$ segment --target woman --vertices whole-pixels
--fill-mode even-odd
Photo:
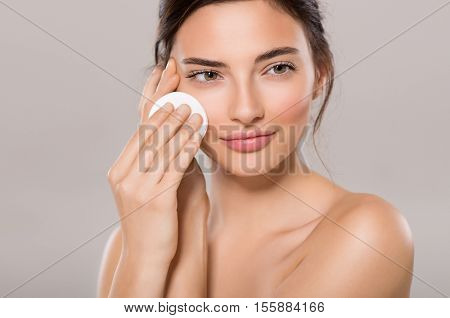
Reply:
[[[409,297],[412,276],[414,251],[410,229],[405,219],[395,207],[376,195],[351,192],[306,169],[296,150],[308,126],[312,102],[321,95],[325,97],[314,123],[314,133],[318,129],[333,86],[333,59],[324,32],[318,2],[313,0],[263,1],[165,0],[160,3],[160,22],[155,50],[156,66],[146,85],[140,105],[141,127],[153,127],[147,135],[137,130],[107,174],[121,218],[121,226],[110,236],[99,278],[99,297]],[[205,108],[209,121],[208,132],[202,140],[197,132],[203,121],[199,115],[190,116],[190,107],[175,108],[169,103],[148,119],[149,110],[157,99],[173,91],[182,91],[195,96]],[[199,148],[211,159],[211,188],[207,194],[204,175],[194,156]],[[244,142],[243,138],[260,135]]]

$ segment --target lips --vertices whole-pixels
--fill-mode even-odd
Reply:
[[[220,138],[226,141],[237,140],[243,140],[258,137],[269,136],[275,133],[272,131],[252,130],[254,131],[240,132],[234,132],[224,138]]]
[[[239,135],[245,138],[239,139],[232,139],[224,140],[227,147],[232,150],[239,152],[253,152],[258,151],[262,149],[272,141],[275,132],[264,135],[262,134],[253,136],[251,138],[249,134],[245,135]]]

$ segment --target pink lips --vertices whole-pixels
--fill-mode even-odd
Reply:
[[[266,135],[262,135],[248,138],[240,139],[227,139],[229,140],[222,139],[226,144],[227,147],[233,150],[240,152],[252,152],[260,150],[266,146],[272,139],[275,133],[274,131],[270,134]]]

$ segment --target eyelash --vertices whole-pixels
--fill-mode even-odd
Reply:
[[[297,69],[295,65],[289,62],[281,62],[272,66],[269,70],[270,70],[278,66],[286,66],[289,68],[290,72],[289,71],[282,74],[272,76],[284,76],[293,71],[297,71],[295,70]],[[219,75],[218,73],[212,70],[204,70],[200,71],[194,71],[188,74],[189,75],[185,77],[189,79],[190,79],[195,77],[196,75],[208,73],[213,73]],[[213,82],[216,80],[210,80],[208,81],[198,81],[201,83],[205,83],[207,86],[209,82]]]

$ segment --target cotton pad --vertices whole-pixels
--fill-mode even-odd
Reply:
[[[149,117],[156,111],[167,103],[169,102],[173,105],[176,110],[179,106],[183,104],[187,104],[191,109],[191,115],[197,113],[202,116],[203,120],[202,125],[198,131],[203,138],[206,133],[208,125],[208,119],[205,111],[203,107],[198,100],[191,95],[183,92],[172,92],[165,95],[158,99],[150,110]]]

